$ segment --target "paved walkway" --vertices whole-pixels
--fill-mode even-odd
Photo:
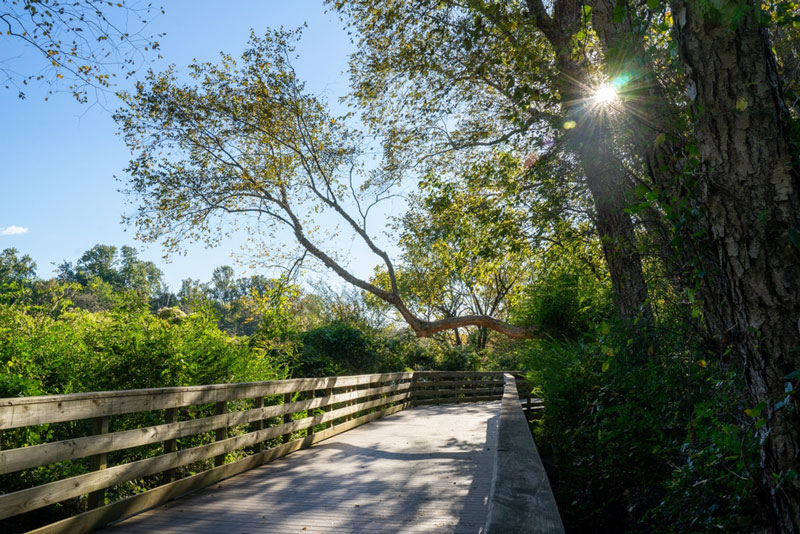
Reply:
[[[493,467],[493,461],[500,402],[417,407],[377,420],[285,457],[124,521],[102,532],[106,534],[180,533],[187,534],[378,533],[481,533],[485,520]]]

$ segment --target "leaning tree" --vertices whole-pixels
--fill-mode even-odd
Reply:
[[[168,249],[179,249],[186,238],[218,243],[231,228],[228,223],[242,223],[252,234],[265,238],[265,254],[279,232],[288,231],[298,246],[344,280],[393,306],[418,336],[427,336],[453,328],[483,327],[517,338],[533,337],[536,328],[515,326],[490,315],[457,315],[428,320],[419,317],[403,298],[396,268],[387,252],[380,247],[369,224],[369,211],[394,193],[401,178],[395,169],[371,168],[364,163],[368,142],[342,119],[331,116],[322,101],[307,93],[290,65],[292,32],[277,31],[263,38],[251,37],[250,48],[241,56],[241,64],[226,54],[219,65],[207,63],[191,65],[192,84],[181,83],[172,69],[160,74],[150,73],[134,92],[121,95],[127,105],[115,115],[128,145],[136,155],[126,170],[130,177],[127,191],[139,204],[134,217],[140,239],[161,240]],[[331,237],[341,231],[361,240],[381,262],[389,281],[385,287],[357,277],[331,245]]]

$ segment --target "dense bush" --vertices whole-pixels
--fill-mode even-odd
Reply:
[[[534,427],[536,441],[549,459],[550,475],[564,520],[571,532],[686,532],[735,531],[751,527],[756,508],[752,498],[753,480],[749,473],[757,467],[753,434],[740,418],[735,391],[741,391],[741,379],[735,372],[707,359],[702,349],[664,327],[608,321],[580,340],[531,342],[525,351],[530,379],[545,402],[545,415]]]
[[[302,346],[302,358],[298,376],[328,376],[377,372],[384,369],[380,347],[376,339],[364,331],[343,322],[336,321],[329,324],[318,327],[301,334]]]
[[[0,309],[0,360],[7,372],[0,376],[0,397],[24,395],[67,393],[86,391],[156,387],[270,379],[284,375],[264,354],[250,349],[246,339],[232,338],[218,329],[215,317],[208,311],[199,312],[180,320],[163,319],[153,315],[147,309],[118,307],[108,312],[89,312],[78,309],[67,312],[57,319],[44,315],[30,315],[22,307],[3,305]]]

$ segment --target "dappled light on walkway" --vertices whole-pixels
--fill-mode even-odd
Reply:
[[[477,533],[484,530],[490,488],[500,403],[495,401],[455,405],[424,406],[403,411],[331,438],[312,448],[300,451],[124,521],[103,531],[107,534],[128,534],[166,532],[201,534],[256,533],[386,532]]]

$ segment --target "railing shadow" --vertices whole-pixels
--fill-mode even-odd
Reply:
[[[166,505],[157,513],[134,517],[103,532],[118,534],[159,530],[203,534],[271,532],[443,532],[478,533],[483,531],[491,479],[499,406],[495,401],[491,406],[434,406],[412,409],[337,436],[334,441],[328,441],[252,470]],[[431,435],[414,434],[414,426],[423,428],[422,419],[435,425],[454,412],[473,420],[466,436],[453,436],[431,446]],[[380,444],[392,431],[392,425],[406,430],[405,438],[398,434],[394,442]],[[431,512],[443,507],[448,508],[436,518]],[[218,488],[224,488],[224,502],[220,501]],[[475,430],[483,427],[483,436],[475,437]],[[427,450],[419,452],[421,442],[427,443]]]

